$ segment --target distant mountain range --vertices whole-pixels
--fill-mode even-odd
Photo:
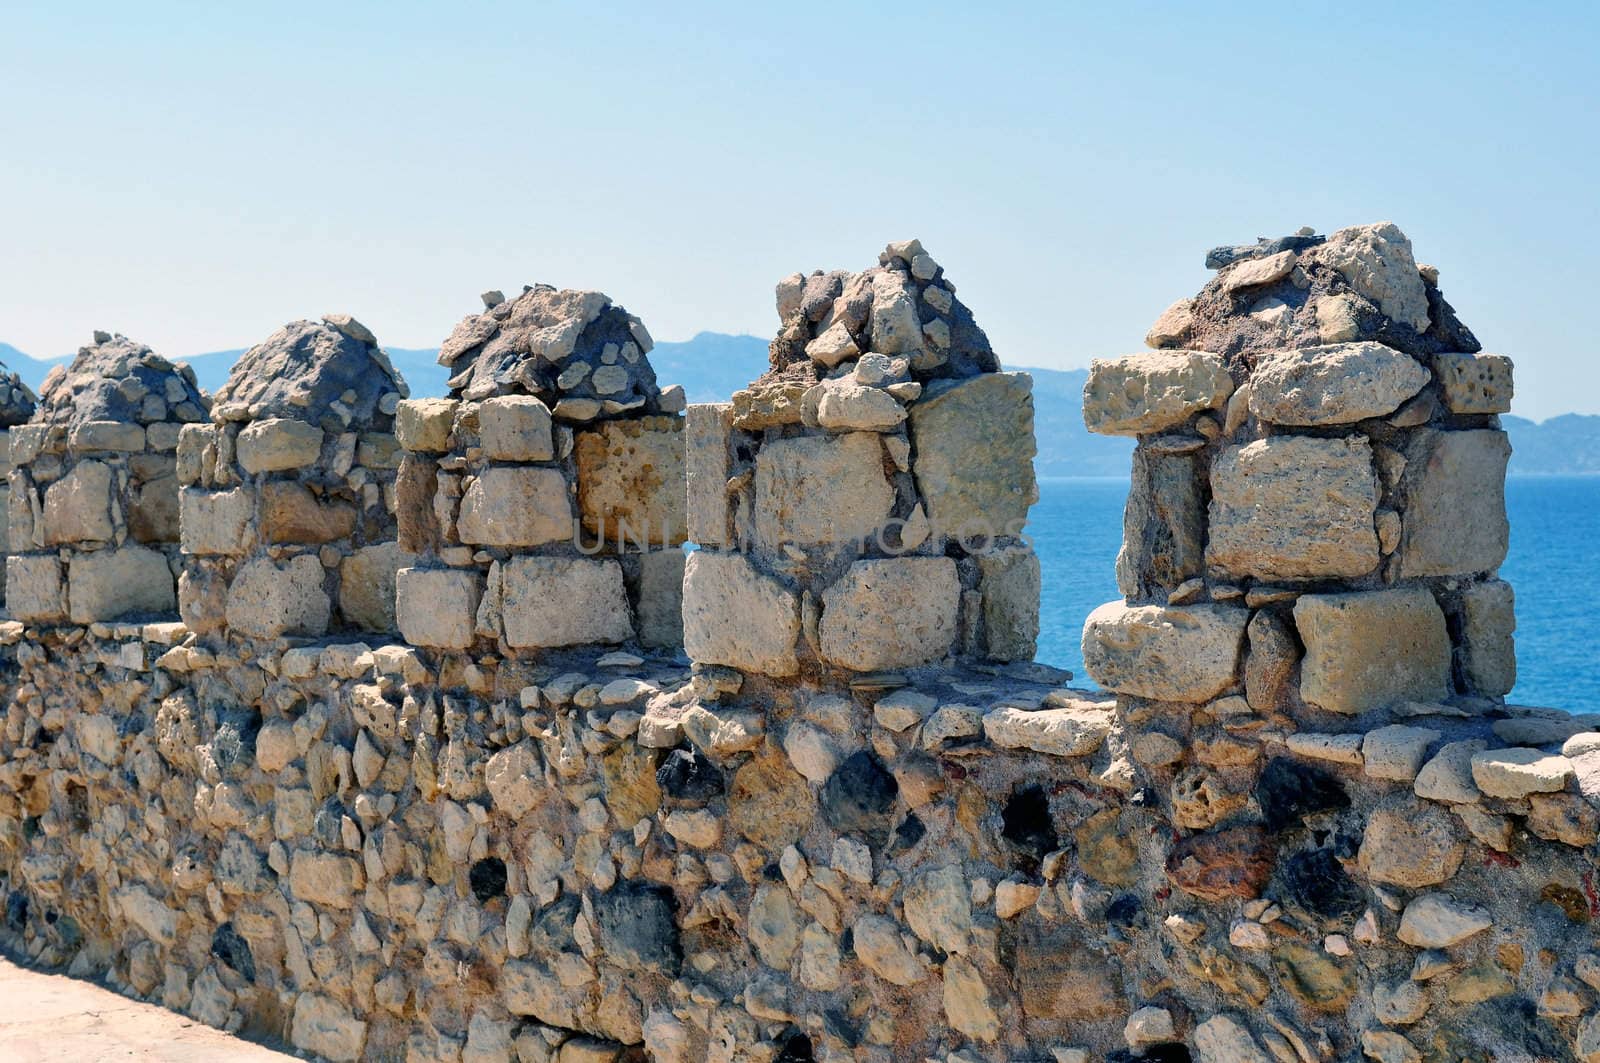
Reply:
[[[1094,435],[1084,429],[1079,412],[1087,370],[1024,369],[1033,376],[1038,446],[1037,470],[1041,476],[1127,476],[1131,441]],[[767,368],[767,340],[753,336],[703,332],[686,341],[656,343],[650,357],[661,382],[683,384],[691,402],[722,401]],[[1521,475],[1600,474],[1600,416],[1569,414],[1539,422],[1508,415],[1501,419],[1514,444],[1511,472]],[[435,361],[437,349],[384,348],[417,397],[445,394],[448,372]],[[214,392],[225,380],[242,349],[209,353],[188,359],[202,388]],[[40,361],[0,341],[0,360],[37,391],[47,371],[65,358]]]

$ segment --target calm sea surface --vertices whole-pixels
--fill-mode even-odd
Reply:
[[[1500,574],[1514,585],[1517,597],[1519,681],[1509,699],[1514,703],[1556,707],[1575,712],[1600,711],[1600,641],[1596,638],[1595,607],[1600,601],[1600,476],[1509,479],[1506,492],[1512,533],[1510,554]],[[1040,481],[1041,498],[1029,529],[1041,561],[1044,582],[1039,660],[1072,670],[1084,685],[1092,685],[1083,671],[1079,647],[1082,621],[1095,606],[1117,597],[1114,574],[1127,481],[1119,479],[1056,478]]]

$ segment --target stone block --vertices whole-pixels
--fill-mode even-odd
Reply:
[[[1345,228],[1330,234],[1326,242],[1308,252],[1308,256],[1324,262],[1339,272],[1354,290],[1379,307],[1386,316],[1420,333],[1428,329],[1430,322],[1427,294],[1409,239],[1392,221]]]
[[[877,433],[849,433],[845,435],[796,437],[768,442],[759,452],[754,479],[754,510],[756,538],[772,547],[783,543],[810,544],[869,540],[883,527],[890,514],[895,495],[884,472],[883,448]]]
[[[1244,608],[1215,604],[1183,606],[1133,606],[1113,601],[1097,608],[1087,619],[1081,642],[1086,671],[1106,690],[1164,701],[1197,703],[1211,700],[1236,685],[1249,612]]]
[[[1250,379],[1249,409],[1261,421],[1279,425],[1314,426],[1346,424],[1391,414],[1428,384],[1431,374],[1412,356],[1375,342],[1357,342],[1271,352],[1259,361]]]
[[[181,540],[181,527],[178,480],[175,475],[165,475],[143,482],[131,492],[128,519],[129,534],[137,541],[145,543],[175,543]]]
[[[392,470],[397,468],[404,455],[404,449],[400,447],[396,436],[390,433],[372,432],[359,435],[355,459],[357,464],[370,469]]]
[[[400,569],[412,565],[416,557],[402,550],[396,541],[360,548],[344,558],[340,566],[339,610],[347,625],[365,630],[388,633],[396,631],[396,614],[397,574]]]
[[[1441,353],[1434,356],[1434,370],[1440,382],[1446,406],[1454,414],[1497,414],[1510,412],[1513,393],[1513,364],[1510,358],[1501,355],[1460,353]]]
[[[1233,393],[1233,382],[1221,357],[1211,353],[1183,350],[1160,350],[1093,361],[1084,393],[1083,410],[1084,422],[1090,431],[1102,434],[1134,436],[1155,433],[1182,424],[1196,413],[1221,407]]]
[[[45,488],[42,521],[46,546],[82,542],[109,542],[114,538],[116,526],[111,509],[117,504],[113,496],[117,476],[110,466],[98,461],[86,460],[79,462],[61,478]]]
[[[643,645],[655,648],[675,648],[683,645],[683,584],[686,556],[682,549],[673,548],[646,552],[641,556],[635,612],[638,619],[638,638]]]
[[[573,510],[566,476],[557,468],[525,466],[497,466],[484,469],[463,492],[456,530],[463,543],[499,546],[534,546],[571,539],[574,532]]]
[[[322,430],[315,425],[291,418],[269,418],[250,423],[240,431],[235,442],[237,460],[247,473],[256,474],[299,469],[316,464],[320,456],[324,438]]]
[[[961,382],[931,386],[912,407],[910,426],[915,479],[936,534],[947,536],[1013,536],[1020,533],[1039,494],[1032,463],[1036,450],[1031,376],[1024,373],[985,373]]]
[[[68,608],[64,571],[56,554],[12,555],[6,559],[6,605],[13,618],[26,622],[45,623],[60,622],[66,620]]]
[[[819,629],[822,658],[835,666],[862,672],[909,667],[940,659],[950,652],[956,635],[961,588],[954,560],[949,558],[904,557],[856,562],[822,594],[822,612]]]
[[[625,642],[634,636],[621,567],[616,561],[602,559],[515,557],[503,564],[502,613],[506,643],[517,648],[552,647]]]
[[[615,545],[628,546],[640,544],[680,546],[687,538],[687,500],[684,423],[681,417],[655,416],[604,422],[595,429],[578,432],[576,443],[579,507],[585,532]]]
[[[146,430],[138,424],[116,421],[87,421],[72,425],[68,435],[68,446],[79,453],[100,452],[138,452],[144,450],[146,445]]]
[[[253,543],[254,494],[249,488],[239,487],[224,491],[208,491],[197,488],[184,488],[180,495],[180,538],[182,550],[191,555],[243,555]]]
[[[1326,578],[1352,579],[1371,573],[1381,560],[1374,518],[1380,493],[1370,443],[1364,436],[1327,439],[1293,436],[1278,436],[1224,449],[1214,461],[1211,474],[1210,535],[1206,564],[1225,579],[1298,580]]]
[[[799,670],[795,647],[801,633],[799,597],[764,575],[741,556],[699,550],[690,555],[686,563],[683,591],[684,645],[688,656],[697,663],[726,665],[751,672],[779,676],[792,676]]]
[[[178,577],[178,611],[183,624],[192,632],[203,635],[220,631],[226,623],[227,583],[219,567],[190,565]]]
[[[1042,579],[1039,559],[1031,547],[1020,545],[990,551],[978,557],[980,577],[979,589],[982,595],[986,653],[990,659],[1001,661],[1032,661],[1037,648]]]
[[[1450,694],[1451,647],[1444,616],[1431,592],[1421,586],[1384,591],[1300,596],[1294,608],[1294,621],[1307,652],[1302,665],[1301,694],[1306,702],[1329,711],[1353,714],[1405,701],[1436,702]]]
[[[74,623],[87,624],[141,614],[171,614],[177,607],[175,577],[164,554],[139,545],[127,544],[120,548],[76,554],[69,565],[69,616]]]
[[[315,555],[301,555],[281,561],[260,557],[240,567],[229,590],[225,614],[228,627],[239,634],[258,639],[273,639],[288,635],[320,636],[327,633],[332,606],[324,589],[325,570]]]
[[[260,510],[260,533],[263,542],[282,544],[324,544],[346,538],[354,532],[357,521],[356,508],[350,503],[336,500],[322,501],[305,485],[294,481],[266,481],[259,486]]]
[[[467,649],[475,640],[476,617],[483,591],[483,576],[474,569],[427,569],[411,567],[398,569],[396,576],[396,621],[405,641],[413,645],[445,649]]]
[[[550,409],[534,396],[508,395],[485,400],[477,406],[478,434],[483,456],[491,460],[512,461],[547,461],[555,456]]]
[[[1476,693],[1493,697],[1508,695],[1516,683],[1517,669],[1514,640],[1515,621],[1515,598],[1512,586],[1504,581],[1492,580],[1470,586],[1463,592],[1461,600],[1461,655],[1464,675]]]
[[[176,473],[180,483],[185,486],[210,483],[213,474],[218,440],[222,430],[216,426],[207,424],[186,424],[179,431],[176,454]]]
[[[1405,578],[1458,575],[1495,570],[1504,561],[1510,539],[1504,497],[1505,473],[1512,447],[1505,432],[1491,430],[1445,431],[1426,429],[1415,432],[1405,451],[1406,465],[1401,485],[1406,499],[1402,514],[1401,573]]]
[[[692,405],[688,407],[685,426],[687,499],[687,533],[690,540],[702,546],[722,546],[731,541],[731,511],[727,489],[730,472],[729,438],[732,428],[732,405],[728,403]]]
[[[443,453],[451,450],[451,436],[459,405],[458,401],[445,398],[402,399],[397,408],[395,422],[395,434],[401,446],[406,450],[425,453]]]
[[[324,1057],[333,1063],[352,1063],[361,1058],[366,1036],[367,1023],[353,1016],[350,1010],[330,998],[309,992],[303,992],[296,998],[289,1038],[296,1048]]]
[[[1141,446],[1133,454],[1131,482],[1123,517],[1123,545],[1117,557],[1116,572],[1119,592],[1132,599],[1162,596],[1203,572],[1206,517],[1202,472],[1196,456],[1187,454],[1163,454]]]

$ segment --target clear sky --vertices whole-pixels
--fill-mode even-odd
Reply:
[[[1158,312],[1204,283],[1203,252],[1211,245],[1385,219],[1399,222],[1485,347],[1516,358],[1521,415],[1600,411],[1600,343],[1591,327],[1595,249],[1600,246],[1600,8],[1593,4],[1365,3],[722,3],[38,3],[0,1],[0,339],[40,357],[70,353],[97,327],[126,332],[175,357],[255,343],[287,320],[346,309],[394,347],[436,346],[485,289],[542,281],[604,290],[670,340],[702,330],[773,332],[772,284],[792,270],[869,266],[885,242],[917,235],[944,265],[1007,362],[1064,368],[1135,348]]]

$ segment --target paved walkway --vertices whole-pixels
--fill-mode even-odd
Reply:
[[[102,1060],[123,1063],[234,1063],[285,1063],[296,1058],[232,1036],[154,1005],[129,1000],[98,984],[22,968],[0,954],[0,1059],[9,1063],[97,1063]]]

